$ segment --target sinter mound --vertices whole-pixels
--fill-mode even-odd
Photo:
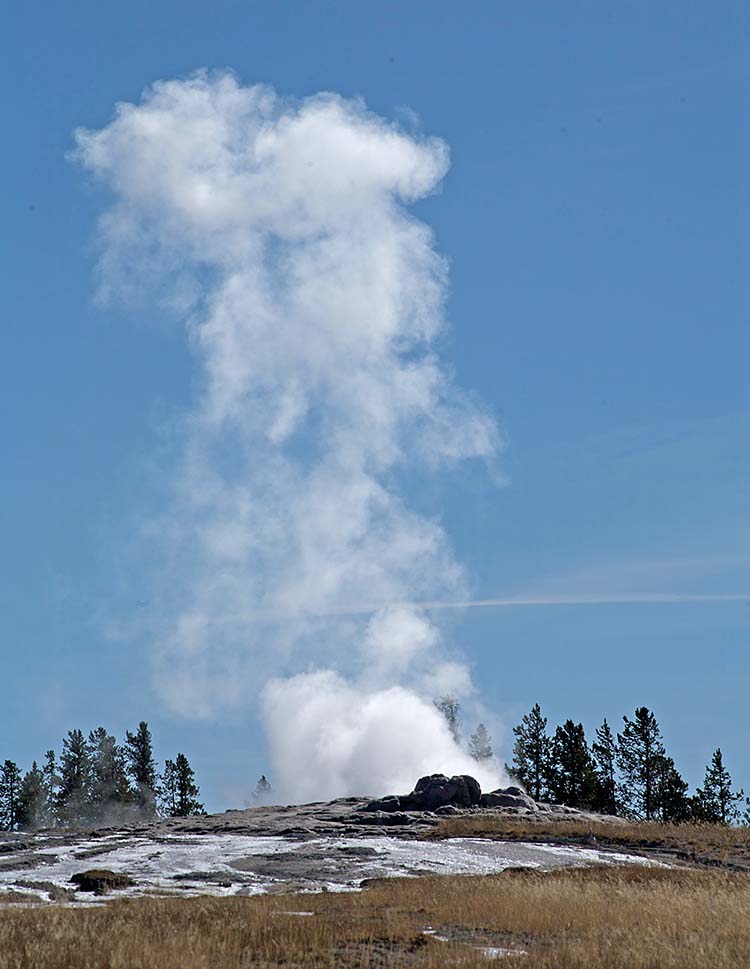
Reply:
[[[516,808],[525,812],[535,812],[537,808],[536,802],[517,787],[501,788],[487,794],[482,794],[480,786],[476,779],[468,775],[457,775],[450,778],[442,774],[434,774],[420,778],[412,792],[405,795],[391,795],[368,802],[361,810],[368,812],[424,811],[439,812],[446,808],[497,807]]]

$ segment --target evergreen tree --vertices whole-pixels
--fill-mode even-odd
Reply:
[[[744,791],[734,792],[730,774],[724,765],[721,749],[717,747],[712,756],[711,762],[706,768],[703,787],[697,789],[695,801],[697,814],[700,819],[711,823],[730,824],[737,821],[741,815],[736,803],[744,797]]]
[[[44,766],[42,769],[44,780],[46,796],[46,812],[48,819],[48,823],[54,824],[57,817],[57,794],[60,781],[57,768],[55,751],[51,749],[46,752]]]
[[[593,807],[597,812],[614,815],[618,813],[616,776],[617,744],[613,733],[605,717],[602,724],[596,731],[596,740],[592,745],[592,751],[597,781]]]
[[[21,781],[19,793],[18,826],[24,830],[35,830],[49,825],[50,821],[47,792],[44,774],[34,760],[31,770],[26,773]]]
[[[130,799],[130,791],[126,774],[124,753],[117,744],[114,736],[108,734],[105,728],[101,726],[89,733],[89,754],[91,762],[90,809],[92,818],[98,822],[112,822],[124,820]]]
[[[657,805],[658,817],[663,822],[683,822],[689,820],[691,816],[691,801],[687,795],[688,785],[677,770],[672,758],[665,755],[659,758],[657,766],[658,779],[657,788]]]
[[[174,817],[179,815],[178,806],[177,783],[177,772],[175,762],[166,758],[164,769],[160,777],[160,784],[158,789],[158,793],[161,809],[163,814],[168,817]]]
[[[73,825],[85,823],[90,820],[91,814],[90,794],[91,790],[91,759],[89,749],[82,731],[77,729],[69,732],[63,743],[60,768],[60,780],[56,798],[57,815],[63,824]]]
[[[529,713],[523,716],[521,724],[513,728],[515,738],[512,765],[507,768],[509,773],[521,783],[535,800],[540,800],[548,794],[547,781],[549,776],[551,747],[551,742],[546,730],[548,720],[542,716],[540,707],[537,702]]]
[[[491,739],[483,723],[478,723],[475,733],[470,736],[469,743],[469,751],[472,757],[477,761],[490,760],[493,756],[493,752],[491,743]]]
[[[627,813],[638,819],[650,820],[656,817],[659,807],[659,792],[665,752],[658,724],[653,714],[645,706],[636,709],[633,721],[623,715],[624,727],[622,733],[618,735],[618,747],[617,760],[622,778],[621,789],[623,804]]]
[[[21,781],[21,773],[15,762],[6,759],[0,770],[0,830],[13,831],[17,828],[19,820],[19,801]]]
[[[447,722],[454,740],[456,743],[460,743],[460,731],[461,721],[460,704],[457,698],[453,695],[448,694],[437,699],[434,702],[435,707],[443,714]]]
[[[193,770],[184,754],[178,753],[175,761],[166,760],[164,772],[162,776],[161,793],[162,803],[166,814],[171,817],[197,815],[205,813],[203,805],[198,801],[199,789],[195,783]]]
[[[591,806],[596,790],[596,777],[593,760],[586,741],[583,725],[567,719],[563,726],[557,726],[552,742],[549,770],[549,787],[553,800],[571,807],[582,808]]]
[[[126,731],[125,753],[128,773],[132,781],[135,794],[135,801],[141,813],[147,816],[153,816],[156,812],[156,796],[157,782],[155,761],[153,755],[151,734],[146,721],[141,721],[135,734]]]
[[[256,785],[253,795],[253,800],[255,803],[260,805],[269,803],[269,799],[272,792],[272,787],[265,775],[261,775]]]

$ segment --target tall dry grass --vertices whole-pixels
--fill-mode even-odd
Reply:
[[[428,834],[427,838],[473,837],[492,838],[507,840],[534,840],[581,843],[587,840],[593,834],[599,844],[641,851],[662,851],[672,853],[691,861],[702,861],[750,869],[750,826],[737,827],[703,824],[665,824],[653,822],[560,821],[548,822],[504,818],[500,816],[484,817],[478,815],[444,819]]]
[[[0,910],[0,968],[15,969],[243,969],[250,967],[297,969],[434,969],[457,966],[475,969],[489,964],[477,945],[527,950],[521,964],[529,969],[616,969],[723,969],[750,966],[750,877],[737,873],[681,869],[606,868],[537,873],[527,871],[480,877],[435,877],[381,881],[362,893],[281,896],[245,898],[155,899],[113,901],[99,908],[74,909],[57,906]],[[422,934],[430,926],[449,942]]]

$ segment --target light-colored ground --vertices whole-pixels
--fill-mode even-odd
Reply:
[[[283,891],[346,891],[358,888],[364,880],[402,875],[460,874],[492,874],[508,868],[554,869],[591,864],[647,864],[637,856],[582,847],[476,839],[416,840],[388,836],[324,838],[303,840],[275,837],[249,837],[237,834],[189,834],[148,837],[120,833],[72,840],[67,835],[56,844],[47,836],[26,839],[19,851],[3,854],[0,872],[0,903],[8,900],[91,902],[91,894],[72,891],[71,875],[93,867],[129,874],[135,884],[117,895],[169,894],[174,895],[243,895]]]

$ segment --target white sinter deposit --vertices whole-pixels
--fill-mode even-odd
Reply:
[[[493,874],[511,866],[545,870],[595,864],[654,864],[640,857],[587,848],[468,839],[420,841],[387,837],[327,838],[299,841],[276,837],[249,837],[238,835],[184,835],[156,838],[115,836],[85,840],[18,851],[18,868],[13,868],[13,853],[4,855],[0,879],[0,898],[10,892],[27,894],[30,902],[49,900],[52,886],[71,891],[71,875],[94,867],[129,875],[135,884],[114,894],[136,896],[155,892],[182,895],[230,895],[285,891],[357,890],[365,878],[443,874]],[[72,903],[92,903],[96,896],[78,891],[66,899]]]

